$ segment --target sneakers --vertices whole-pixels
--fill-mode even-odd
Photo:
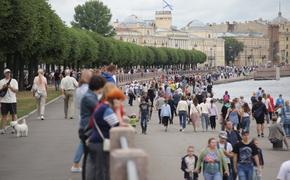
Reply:
[[[71,172],[74,173],[81,173],[82,172],[82,168],[81,167],[77,167],[79,168],[73,166],[72,168],[71,166]]]
[[[3,134],[1,135],[5,134],[6,134],[6,133],[5,129],[0,129],[0,134]]]
[[[44,116],[42,114],[40,118],[42,120],[44,120]]]

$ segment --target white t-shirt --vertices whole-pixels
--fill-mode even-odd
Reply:
[[[16,93],[12,92],[12,90],[8,88],[8,90],[5,96],[2,98],[0,100],[1,103],[14,103],[18,102],[16,100]],[[12,79],[10,83],[10,86],[15,89],[18,90],[18,82],[14,79]],[[4,78],[4,80],[3,78],[0,82],[0,88],[1,90],[3,86],[8,83],[9,80],[8,80]]]
[[[188,155],[185,159],[185,164],[186,162],[187,168],[188,170],[193,172],[195,168],[194,166],[195,164],[195,157],[194,156],[190,157]]]
[[[233,150],[233,148],[231,144],[232,143],[226,142],[227,143],[226,152],[232,152]],[[225,144],[223,144],[219,143],[219,148],[224,150],[225,148]],[[229,165],[230,161],[230,157],[229,159],[226,155],[225,158],[226,163],[228,163]]]
[[[285,162],[281,165],[278,175],[277,176],[277,178],[279,180],[290,180],[290,160],[289,160]]]

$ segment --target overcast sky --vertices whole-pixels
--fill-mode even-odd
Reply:
[[[190,20],[199,20],[205,23],[211,23],[216,22],[216,23],[228,21],[241,21],[252,20],[260,18],[271,20],[277,16],[279,0],[166,0],[173,5],[173,24],[179,27],[185,26]],[[164,5],[163,0],[102,0],[111,10],[113,16],[113,20],[118,19],[122,21],[128,16],[133,14],[144,19],[153,19],[155,10],[162,10]],[[74,8],[77,4],[82,4],[87,0],[48,0],[52,7],[62,19],[68,24],[73,20]],[[282,15],[288,19],[290,19],[290,0],[281,0]]]

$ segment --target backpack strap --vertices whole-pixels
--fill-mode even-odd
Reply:
[[[94,112],[103,104],[105,103],[102,102],[101,102],[97,103],[97,104],[91,113],[91,115],[89,121],[88,127],[89,129],[93,128],[94,124]]]

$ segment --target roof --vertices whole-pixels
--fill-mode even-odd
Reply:
[[[263,33],[257,32],[237,32],[233,33],[229,32],[224,32],[222,33],[217,33],[217,37],[263,37]]]
[[[283,17],[281,12],[279,12],[277,17],[272,20],[271,23],[273,24],[280,25],[278,24],[283,24],[289,22],[287,18]]]

